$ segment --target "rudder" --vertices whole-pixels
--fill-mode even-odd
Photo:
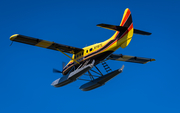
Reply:
[[[123,36],[122,40],[124,40],[124,43],[122,43],[121,47],[124,48],[128,46],[132,38],[134,30],[133,28],[133,24],[132,20],[131,11],[127,8],[126,8],[123,15],[122,20],[120,24],[120,26],[124,27],[128,29],[127,32],[126,36]]]

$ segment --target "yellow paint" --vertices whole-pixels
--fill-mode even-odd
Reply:
[[[133,34],[133,29],[132,29],[120,40],[121,42],[121,47],[124,48],[128,46],[132,38]]]
[[[10,39],[12,41],[20,34],[15,34],[11,36]]]
[[[46,48],[52,45],[54,42],[46,41],[47,40],[42,40],[42,41],[36,44],[35,46]]]
[[[87,46],[83,48],[84,50],[84,55],[87,55],[100,49],[101,47],[102,49],[103,43],[97,43],[89,46]],[[91,51],[89,50],[92,49]],[[87,53],[87,51],[88,51],[88,52]]]

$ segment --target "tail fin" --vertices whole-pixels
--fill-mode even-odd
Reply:
[[[132,18],[130,10],[127,8],[126,8],[124,12],[123,17],[121,21],[120,26],[127,27],[127,28],[131,26],[132,22]]]

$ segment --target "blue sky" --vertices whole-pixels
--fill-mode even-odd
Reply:
[[[111,112],[132,113],[157,113],[161,112],[166,113],[180,113],[180,99],[179,48],[180,48],[179,41],[179,22],[180,18],[179,13],[180,9],[178,0],[153,0],[149,1],[139,0],[127,0],[123,1],[117,0],[92,0],[88,2],[84,0],[79,1],[67,0],[20,0],[5,0],[0,2],[0,30],[1,34],[0,49],[1,54],[0,57],[0,81],[0,113],[37,113],[41,112],[46,113],[87,113],[102,112],[107,113]],[[68,62],[70,59],[59,52],[14,42],[10,47],[11,42],[8,37],[16,33],[29,36],[56,42],[62,44],[69,45],[81,48],[85,46],[103,41],[109,38],[115,32],[102,28],[96,27],[96,24],[105,23],[110,24],[119,25],[125,8],[129,8],[132,13],[134,28],[152,32],[151,36],[134,35],[130,45],[124,49],[118,49],[115,53],[120,54],[140,56],[139,57],[155,58],[156,62],[151,62],[143,65],[141,64],[113,61],[106,61],[113,70],[120,68],[124,64],[125,66],[124,71],[105,85],[92,91],[85,92],[78,89],[86,81],[77,81],[61,88],[55,88],[50,85],[53,81],[62,75],[52,73],[52,69],[56,68],[61,70],[63,61]],[[98,67],[104,72],[101,63]]]

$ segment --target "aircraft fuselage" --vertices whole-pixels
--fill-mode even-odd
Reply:
[[[63,71],[63,75],[65,75],[71,72],[72,68],[76,68],[75,69],[80,66],[89,61],[89,63],[91,63],[90,61],[95,60],[95,65],[96,65],[105,59],[111,54],[115,51],[120,47],[125,48],[129,43],[130,42],[133,35],[133,23],[129,23],[132,25],[128,25],[129,27],[126,31],[122,32],[116,31],[114,35],[110,38],[107,40],[103,42],[88,46],[83,48],[84,51],[80,51],[79,53],[75,54],[73,54],[72,58],[79,62],[79,64],[72,60],[70,60],[68,64],[64,67]]]

